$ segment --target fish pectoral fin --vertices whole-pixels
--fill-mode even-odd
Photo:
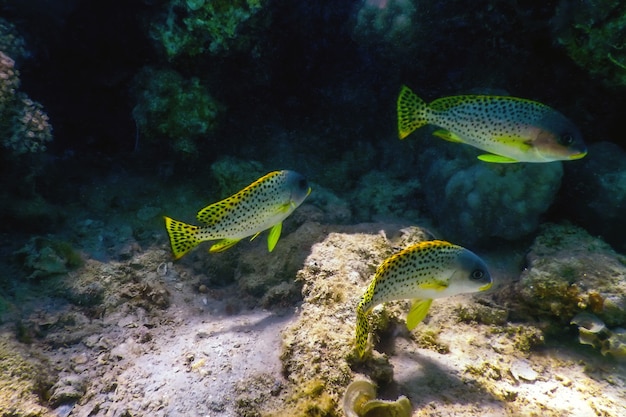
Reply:
[[[433,132],[433,135],[438,137],[444,140],[455,143],[464,143],[464,142],[459,136],[454,133],[444,129],[440,129]]]
[[[235,245],[241,239],[222,239],[210,247],[209,252],[211,253],[215,253],[224,251]]]
[[[433,300],[431,299],[418,299],[414,300],[410,310],[407,316],[406,323],[408,330],[411,331],[424,319],[428,312]]]
[[[428,282],[419,284],[419,289],[441,291],[447,288],[448,288],[448,284],[446,281],[440,280],[435,280]]]
[[[280,237],[282,229],[282,222],[279,222],[271,228],[269,233],[267,242],[268,244],[268,251],[271,252],[273,251]]]
[[[517,163],[520,161],[515,160],[515,159],[499,155],[493,154],[483,154],[476,157],[480,160],[485,162],[496,163]]]
[[[250,241],[252,241],[257,237],[259,236],[261,232],[257,232],[257,233],[253,235],[250,239]]]

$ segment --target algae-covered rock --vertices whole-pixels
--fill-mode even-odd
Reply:
[[[14,255],[30,273],[27,279],[34,279],[43,278],[54,275],[66,273],[72,268],[82,265],[83,261],[81,255],[67,242],[50,238],[36,237],[31,239],[24,247],[14,253]]]
[[[620,326],[626,323],[626,258],[613,251],[609,245],[576,226],[547,224],[535,240],[527,257],[528,267],[522,274],[518,286],[521,299],[532,316],[554,319],[562,323],[569,323],[577,313],[584,311],[593,313],[609,326]]]
[[[0,337],[0,415],[18,417],[51,417],[55,415],[42,405],[45,401],[50,388],[54,383],[50,365],[44,360],[26,351],[24,346],[12,340],[8,333],[3,333]]]
[[[404,247],[410,242],[424,240],[427,235],[417,228],[408,228],[401,231],[384,225],[371,224],[341,228],[344,233],[332,232],[323,241],[314,245],[302,268],[297,273],[297,280],[303,284],[302,293],[304,298],[298,321],[291,324],[283,331],[283,344],[281,357],[284,372],[290,383],[290,390],[297,390],[315,380],[321,381],[319,397],[332,400],[333,412],[325,415],[340,415],[337,410],[345,389],[354,377],[352,367],[357,364],[354,350],[355,310],[358,301],[379,264],[398,247]],[[392,379],[392,371],[387,359],[374,351],[374,357],[365,364],[359,365],[379,384],[389,384]],[[303,400],[295,401],[293,406],[279,415],[310,415],[298,414]],[[392,230],[393,236],[387,237],[385,230]]]

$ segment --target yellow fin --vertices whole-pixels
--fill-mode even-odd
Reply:
[[[173,254],[175,259],[179,259],[189,251],[197,246],[202,240],[198,238],[198,233],[199,227],[187,224],[173,219],[166,216],[164,216],[165,224],[168,234]]]
[[[399,138],[404,139],[415,130],[429,123],[426,117],[428,106],[424,101],[411,91],[407,86],[403,85],[399,94],[397,102],[397,113]]]
[[[454,133],[447,130],[441,129],[434,131],[433,135],[450,142],[459,143],[464,143],[464,142],[459,136]]]
[[[226,250],[235,245],[240,239],[222,239],[210,247],[209,252],[212,253],[221,252]]]
[[[485,162],[496,163],[517,163],[520,161],[515,160],[515,159],[499,155],[493,154],[483,154],[476,157],[480,160]]]
[[[365,311],[363,307],[366,303],[362,299],[357,307],[356,335],[356,348],[359,358],[363,358],[366,351],[368,339],[369,338],[370,326],[368,316],[369,311]]]
[[[448,283],[444,281],[439,281],[436,280],[428,282],[417,285],[422,289],[435,290],[440,291],[445,289],[448,287]]]
[[[280,237],[282,229],[282,222],[279,222],[271,228],[269,233],[267,243],[268,243],[268,247],[269,253],[273,251]]]
[[[414,300],[414,301],[408,314],[406,322],[408,330],[412,330],[424,319],[428,312],[433,300],[431,299],[424,299],[422,300]]]
[[[258,232],[250,238],[250,241],[254,240],[255,238],[259,236],[261,232]]]
[[[197,219],[201,222],[207,225],[212,226],[216,224],[222,220],[226,215],[232,211],[235,206],[236,200],[232,197],[223,200],[212,204],[200,210],[197,214]]]

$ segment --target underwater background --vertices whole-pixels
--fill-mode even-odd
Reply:
[[[618,1],[370,0],[351,1],[195,0],[0,0],[0,265],[0,416],[368,416],[379,415],[442,416],[626,416],[626,154],[623,124],[626,105],[626,5]],[[432,126],[421,128],[404,140],[398,140],[396,102],[404,84],[428,102],[446,96],[479,94],[521,97],[551,106],[577,125],[587,146],[587,155],[579,160],[538,163],[492,164],[477,159],[478,149],[434,137]],[[409,333],[404,323],[408,304],[395,301],[373,312],[373,354],[363,363],[353,355],[356,306],[377,268],[388,256],[415,243],[436,237],[469,248],[488,262],[495,285],[488,292],[436,301],[424,322]],[[233,194],[269,172],[288,169],[306,176],[313,191],[285,222],[275,250],[269,253],[263,236],[214,255],[204,246],[175,262],[162,216],[193,222],[197,210]]]

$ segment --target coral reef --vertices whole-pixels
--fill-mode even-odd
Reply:
[[[527,256],[527,267],[521,275],[520,280],[511,290],[517,293],[519,302],[524,303],[516,307],[517,314],[523,311],[527,315],[552,322],[556,328],[570,322],[580,311],[594,314],[609,327],[624,326],[626,318],[626,260],[623,255],[617,254],[603,241],[590,235],[582,229],[569,225],[545,224],[535,240]],[[510,301],[516,300],[514,295]]]
[[[365,0],[360,2],[355,11],[354,25],[352,30],[353,38],[359,43],[369,48],[374,47],[382,51],[391,49],[395,53],[405,52],[410,48],[419,29],[421,22],[418,18],[418,10],[417,1],[411,0]]]
[[[207,89],[198,78],[186,79],[174,70],[146,67],[135,76],[133,89],[136,100],[136,104],[133,110],[133,116],[137,124],[141,136],[138,141],[156,142],[156,146],[168,146],[179,154],[195,156],[198,149],[198,143],[214,128],[217,116],[220,110],[220,105],[212,98]],[[136,147],[142,146],[139,142]]]
[[[3,332],[0,336],[0,413],[5,416],[36,417],[50,417],[54,415],[43,404],[47,399],[47,393],[54,382],[53,371],[53,366],[39,355],[33,353],[18,343],[7,333]]]
[[[164,7],[164,12],[161,20],[156,20],[151,24],[150,33],[170,61],[182,55],[193,56],[205,53],[214,54],[247,48],[254,44],[255,37],[254,31],[246,36],[241,33],[254,27],[254,19],[264,7],[265,0],[212,1],[208,0],[171,0]]]
[[[565,1],[560,2],[554,21],[554,31],[557,42],[565,47],[568,54],[576,64],[595,78],[609,86],[626,86],[626,52],[624,40],[626,33],[626,14],[622,3],[617,0],[591,0],[579,4]]]
[[[619,328],[610,329],[606,327],[604,323],[593,314],[583,312],[578,314],[571,320],[571,324],[577,325],[579,329],[579,340],[581,344],[588,344],[599,350],[604,356],[608,355],[622,361],[626,360],[626,329],[617,327]]]
[[[535,231],[539,225],[542,214],[546,212],[552,203],[560,186],[563,171],[562,164],[558,162],[546,164],[491,164],[476,160],[472,150],[448,146],[444,143],[431,146],[421,154],[420,163],[425,175],[423,188],[430,213],[445,238],[463,244],[487,243],[494,238],[513,240],[529,235]]]
[[[0,128],[2,132],[0,143],[14,155],[18,155],[41,152],[46,150],[46,144],[52,140],[52,128],[44,111],[42,105],[28,98],[26,94],[18,91],[20,85],[19,72],[15,67],[15,61],[10,57],[0,50]]]
[[[79,253],[74,250],[69,243],[51,238],[33,237],[29,241],[24,247],[14,253],[14,257],[19,260],[21,265],[30,273],[26,279],[39,279],[54,275],[67,273],[71,269],[82,265],[83,261]]]
[[[371,170],[360,178],[353,193],[354,197],[349,201],[353,202],[355,214],[360,221],[378,220],[394,218],[419,218],[419,213],[415,206],[414,202],[421,188],[419,180],[412,178],[403,180],[383,171]]]
[[[626,224],[623,220],[623,215],[626,211],[626,152],[616,144],[608,142],[599,142],[591,144],[589,154],[586,158],[571,165],[567,164],[565,168],[565,172],[558,211],[562,213],[593,234],[599,234],[619,251],[626,252]]]

